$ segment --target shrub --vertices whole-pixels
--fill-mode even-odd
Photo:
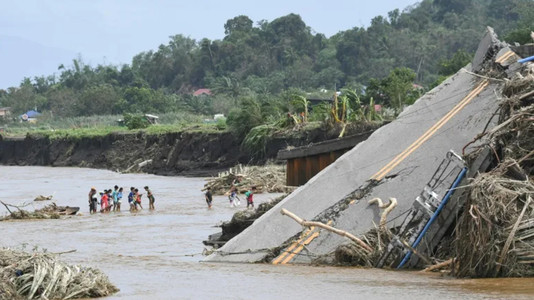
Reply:
[[[230,130],[240,139],[244,138],[250,131],[251,129],[264,123],[261,107],[258,101],[252,98],[243,98],[240,107],[231,111],[230,112],[226,121]]]
[[[146,128],[151,124],[145,120],[142,115],[125,113],[123,117],[124,117],[124,122],[126,126],[129,130]]]
[[[266,146],[272,134],[276,129],[274,126],[268,125],[261,125],[251,129],[249,133],[246,136],[243,142],[243,145],[246,150],[249,151],[252,156],[256,158],[264,158],[266,150]]]
[[[216,121],[216,128],[219,130],[226,130],[227,127],[226,118],[218,118]]]

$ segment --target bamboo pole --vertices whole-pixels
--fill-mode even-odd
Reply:
[[[305,227],[319,227],[344,237],[346,237],[353,241],[360,246],[369,253],[374,250],[360,239],[346,231],[340,230],[320,222],[312,222],[306,221],[285,209],[281,209],[281,214],[287,216],[291,218],[301,225]]]
[[[450,265],[455,261],[455,257],[444,262],[437,264],[431,266],[427,268],[420,271],[421,272],[428,272],[445,267],[449,266]]]

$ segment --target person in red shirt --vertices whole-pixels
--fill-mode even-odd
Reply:
[[[106,191],[99,193],[102,195],[101,198],[101,211],[102,213],[105,212],[108,206],[109,197],[108,196],[108,192],[106,189]]]
[[[256,190],[256,187],[254,186],[252,186],[251,190],[247,191],[245,194],[247,201],[247,210],[250,206],[253,210],[254,208],[253,196]]]
[[[143,194],[139,193],[139,190],[137,189],[135,189],[136,200],[135,202],[136,208],[138,204],[140,208],[143,209],[141,202],[141,199]]]

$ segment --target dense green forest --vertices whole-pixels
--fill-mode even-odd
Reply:
[[[270,115],[287,113],[292,99],[297,95],[330,98],[334,89],[348,88],[362,94],[366,102],[372,97],[378,103],[397,107],[416,98],[412,82],[428,89],[469,62],[486,25],[494,27],[499,35],[509,42],[528,43],[534,20],[534,0],[425,0],[406,9],[390,11],[387,17],[377,15],[367,28],[356,27],[343,31],[331,37],[315,32],[305,24],[298,14],[290,14],[271,21],[262,20],[255,22],[243,14],[224,23],[225,37],[221,40],[203,39],[199,41],[178,34],[154,51],[143,52],[135,56],[130,65],[88,65],[80,58],[67,65],[59,66],[57,75],[22,79],[20,86],[0,91],[0,106],[10,106],[15,114],[34,108],[61,117],[119,114],[130,112],[158,113],[184,111],[200,114],[227,113],[241,103],[257,108],[264,119]],[[214,94],[209,97],[196,97],[191,94],[199,88],[209,88]],[[336,22],[334,16],[327,22]]]

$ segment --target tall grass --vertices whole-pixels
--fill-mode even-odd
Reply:
[[[121,115],[117,115],[78,117],[60,118],[45,114],[40,117],[36,123],[22,122],[13,122],[3,125],[5,134],[13,136],[20,136],[28,134],[41,135],[46,135],[53,139],[60,138],[67,138],[88,137],[105,135],[114,132],[131,132],[126,127],[120,126],[118,121],[124,117]],[[214,125],[203,124],[204,117],[185,112],[177,112],[159,115],[158,125],[153,125],[143,130],[144,131],[151,134],[158,134],[183,130],[189,127],[196,125],[196,130],[216,130]]]

